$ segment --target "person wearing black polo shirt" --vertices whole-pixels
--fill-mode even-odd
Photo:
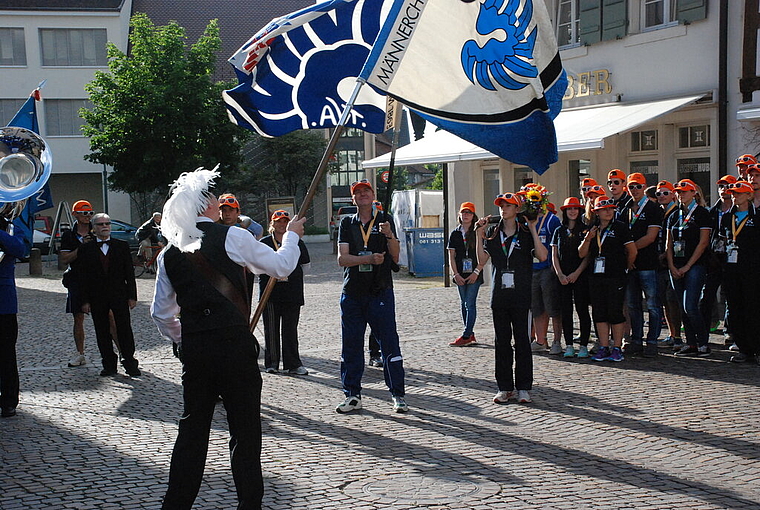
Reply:
[[[302,364],[299,353],[298,342],[298,325],[301,308],[304,304],[304,269],[310,262],[309,253],[303,240],[298,240],[300,254],[297,266],[291,274],[284,278],[278,279],[272,291],[263,313],[265,336],[265,372],[277,374],[282,353],[282,369],[290,375],[308,375],[308,371]],[[284,210],[275,210],[271,216],[269,228],[270,235],[262,238],[261,242],[276,251],[281,247],[290,219],[289,213]],[[264,292],[270,277],[264,273],[259,276],[260,295]]]
[[[756,302],[752,298],[760,287],[760,268],[757,263],[760,246],[760,219],[757,214],[757,209],[752,202],[754,191],[752,185],[746,182],[738,181],[729,188],[733,201],[733,208],[721,218],[721,236],[725,241],[726,253],[724,269],[724,284],[726,288],[729,321],[734,339],[740,351],[729,360],[736,363],[757,362],[757,357],[760,352],[760,338],[754,325],[757,322],[751,319],[757,312]]]
[[[385,382],[391,393],[394,411],[399,412],[408,412],[408,406],[405,401],[403,358],[400,349],[395,316],[395,301],[391,271],[392,263],[398,263],[400,248],[393,221],[389,214],[379,214],[373,204],[375,197],[374,191],[368,180],[364,179],[351,184],[352,199],[357,208],[357,214],[342,219],[339,229],[338,240],[339,246],[338,263],[344,270],[344,281],[340,304],[342,333],[341,378],[345,400],[336,407],[337,413],[348,413],[361,408],[361,383],[364,367],[364,334],[368,323],[380,344]]]
[[[588,256],[591,272],[589,278],[592,311],[600,346],[591,360],[598,361],[623,361],[624,357],[621,348],[626,325],[623,309],[627,278],[626,271],[632,268],[637,254],[636,248],[627,225],[614,219],[616,206],[614,201],[606,196],[597,197],[594,209],[598,219],[595,225],[590,228],[579,248],[579,254],[582,258]],[[610,349],[610,331],[612,335],[612,346]]]
[[[670,272],[668,267],[666,255],[667,235],[667,223],[670,216],[679,210],[672,183],[666,180],[660,180],[657,185],[656,197],[658,204],[662,211],[663,218],[657,244],[658,258],[658,290],[669,332],[668,337],[662,342],[666,345],[672,346],[676,352],[684,346],[681,336],[681,306],[670,281]]]
[[[627,296],[627,306],[631,327],[630,341],[623,350],[626,355],[642,353],[646,356],[658,356],[657,343],[661,329],[662,309],[658,297],[657,267],[658,267],[657,241],[662,222],[662,209],[645,196],[646,178],[642,173],[633,173],[628,176],[627,185],[632,200],[619,216],[620,221],[627,223],[637,250],[637,255],[634,267],[628,273]],[[648,312],[648,330],[646,338],[646,348],[642,345],[644,337],[644,315],[642,307],[642,292],[645,299]]]
[[[495,374],[499,392],[493,398],[494,403],[505,404],[513,398],[522,403],[532,402],[529,392],[532,388],[533,376],[532,356],[530,342],[530,298],[532,286],[533,255],[541,262],[547,259],[548,251],[540,239],[536,228],[538,219],[528,220],[527,226],[517,221],[517,212],[522,202],[515,193],[504,193],[497,196],[493,203],[501,208],[501,217],[498,224],[486,229],[490,215],[477,221],[478,245],[478,264],[482,268],[490,257],[492,264],[491,304],[495,334]],[[512,344],[514,338],[514,354]]]
[[[614,169],[608,172],[608,176],[607,185],[610,192],[610,197],[614,202],[616,206],[615,219],[617,219],[624,209],[629,206],[632,200],[630,196],[626,192],[626,174],[622,171],[618,169]]]
[[[699,301],[706,277],[707,251],[709,245],[711,226],[709,212],[696,201],[697,189],[696,184],[689,179],[682,179],[674,187],[679,204],[679,211],[668,218],[667,247],[666,255],[671,278],[671,283],[682,306],[682,315],[686,336],[686,343],[675,355],[680,356],[709,356],[711,352],[708,345],[709,335],[707,324],[699,308]]]

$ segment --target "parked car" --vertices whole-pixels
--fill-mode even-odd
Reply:
[[[338,218],[336,222],[339,226],[344,217],[353,216],[357,211],[357,206],[343,206],[338,209]]]
[[[35,229],[33,232],[33,248],[40,248],[41,254],[46,255],[49,253],[49,245],[51,237],[48,233]],[[36,220],[35,223],[36,226]]]
[[[36,215],[34,219],[34,230],[39,231],[45,234],[51,234],[53,226],[53,218],[49,216]]]
[[[130,250],[137,250],[139,246],[139,243],[135,237],[137,227],[122,221],[111,219],[111,234],[112,238],[126,241],[129,244]]]

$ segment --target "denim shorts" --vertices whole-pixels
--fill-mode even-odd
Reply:
[[[532,281],[531,312],[534,317],[540,316],[546,311],[550,317],[561,317],[561,308],[559,294],[559,288],[560,284],[553,267],[548,267],[533,272]]]

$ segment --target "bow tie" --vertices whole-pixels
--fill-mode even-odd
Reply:
[[[99,239],[98,244],[101,246],[105,244],[105,245],[109,245],[110,243],[110,238],[109,240],[101,241]]]

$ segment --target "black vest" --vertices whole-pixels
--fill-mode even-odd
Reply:
[[[188,257],[172,245],[164,254],[164,265],[169,279],[177,295],[177,303],[181,309],[180,320],[183,334],[226,328],[234,326],[248,326],[248,318],[244,317],[231,301],[220,293],[202,276]],[[226,276],[234,285],[239,292],[247,293],[243,268],[231,260],[224,249],[228,229],[238,227],[229,227],[209,222],[198,222],[197,227],[204,232],[200,250],[212,266]]]

